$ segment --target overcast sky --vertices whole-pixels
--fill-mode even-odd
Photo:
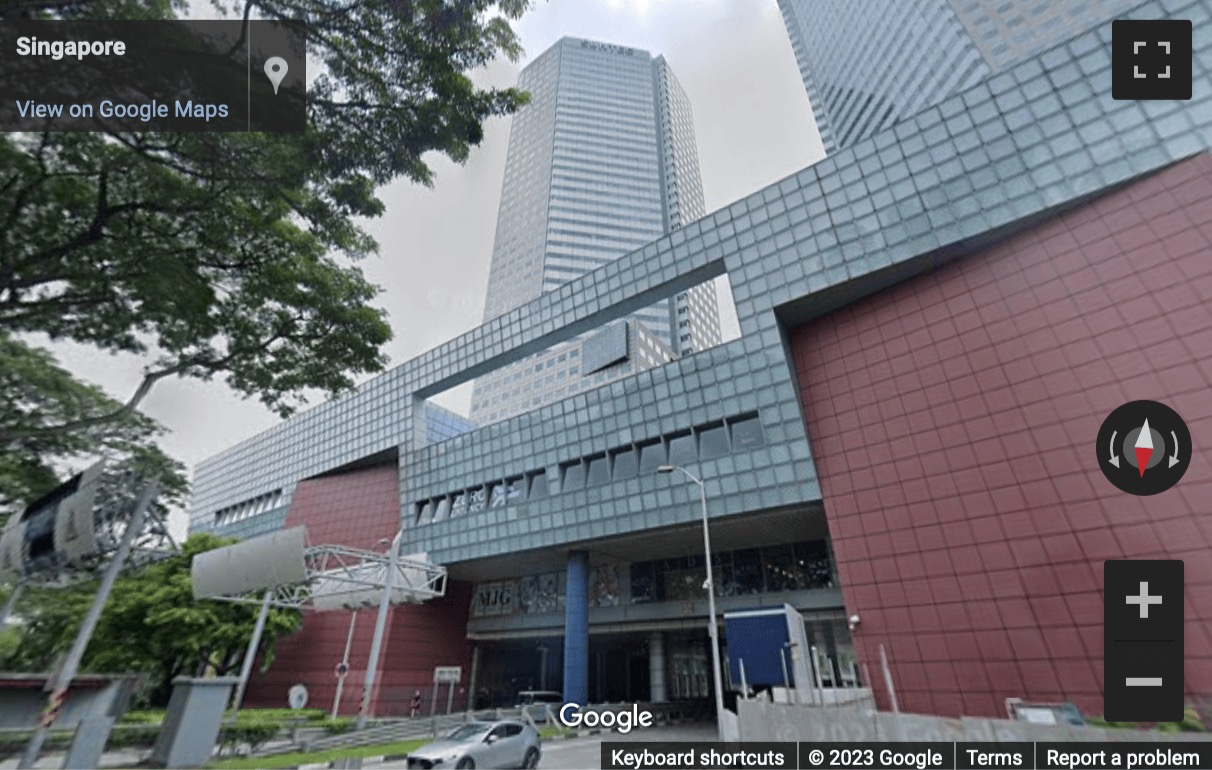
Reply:
[[[515,86],[518,70],[564,35],[586,38],[644,49],[665,56],[692,102],[707,211],[711,212],[811,164],[824,157],[776,0],[541,0],[516,26],[526,53],[519,63],[500,62],[476,76],[483,85]],[[382,246],[380,255],[361,264],[370,279],[384,288],[377,304],[387,309],[395,335],[387,350],[395,366],[481,323],[509,130],[509,119],[495,119],[486,126],[486,138],[462,167],[435,157],[436,182],[432,188],[400,182],[381,190],[387,215],[366,225]],[[165,450],[190,466],[276,423],[278,419],[254,401],[241,401],[219,382],[161,381],[144,403],[144,410],[172,431],[161,442]],[[132,357],[112,357],[81,346],[56,347],[66,366],[124,401],[139,383],[142,362]],[[455,397],[447,405],[465,406],[465,398]]]

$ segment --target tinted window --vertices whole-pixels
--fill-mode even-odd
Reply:
[[[489,484],[489,503],[490,507],[501,507],[505,505],[507,501],[507,489],[505,485],[499,483]]]
[[[733,595],[741,595],[761,593],[763,589],[763,581],[761,555],[760,551],[756,549],[733,551],[733,577],[735,588]]]
[[[700,430],[698,435],[699,441],[699,454],[702,459],[709,459],[726,455],[730,453],[728,438],[726,428],[722,424]]]
[[[450,514],[450,510],[451,502],[449,497],[443,497],[438,500],[433,518],[434,521],[439,521],[447,518]]]
[[[631,599],[632,604],[640,604],[658,601],[656,574],[654,562],[644,562],[642,563],[633,563],[630,567]]]
[[[688,433],[673,436],[669,440],[669,464],[680,466],[694,464],[697,460],[694,437]]]
[[[663,444],[659,440],[640,445],[640,453],[639,472],[645,475],[656,473],[658,468],[666,463],[666,458]]]
[[[595,485],[608,483],[610,480],[609,462],[606,456],[598,456],[588,460],[587,485]]]
[[[612,454],[613,468],[612,479],[619,480],[635,477],[638,473],[638,466],[636,452],[633,448],[623,449]]]
[[[469,501],[469,511],[473,513],[481,511],[485,509],[487,502],[487,493],[485,487],[482,487],[472,490],[468,493]]]
[[[530,476],[530,491],[529,498],[534,499],[548,496],[548,489],[545,471],[537,471]]]
[[[790,545],[767,546],[761,549],[765,576],[766,591],[775,591],[794,590],[802,587],[798,567],[795,563],[793,550]]]
[[[519,735],[523,729],[522,725],[516,724],[508,724],[503,726],[504,728],[504,735],[508,737]]]
[[[585,485],[585,468],[579,461],[561,466],[561,484],[560,491],[564,492],[582,489]]]
[[[764,445],[764,438],[758,417],[754,415],[749,417],[741,418],[731,423],[732,444],[737,450],[758,447]]]
[[[807,588],[817,588],[830,587],[833,583],[832,571],[828,551],[828,546],[825,540],[812,541],[796,543],[794,547],[796,558]]]

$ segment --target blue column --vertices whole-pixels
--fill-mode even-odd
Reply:
[[[566,619],[564,646],[564,668],[563,697],[565,702],[586,705],[588,701],[588,666],[589,662],[588,601],[589,556],[587,551],[575,551],[568,554],[566,589],[565,595]]]

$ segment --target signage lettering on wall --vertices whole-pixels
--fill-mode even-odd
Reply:
[[[628,48],[623,46],[587,41],[581,41],[581,47],[593,50],[599,50],[624,55],[630,56],[634,55],[634,49]]]

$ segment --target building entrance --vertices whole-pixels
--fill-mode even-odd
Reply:
[[[650,702],[705,700],[713,697],[708,635],[704,632],[700,634],[687,632],[600,634],[590,635],[588,699],[593,703]],[[540,639],[481,641],[476,680],[476,708],[511,707],[517,705],[518,693],[528,690],[563,691],[563,637],[545,637]]]

